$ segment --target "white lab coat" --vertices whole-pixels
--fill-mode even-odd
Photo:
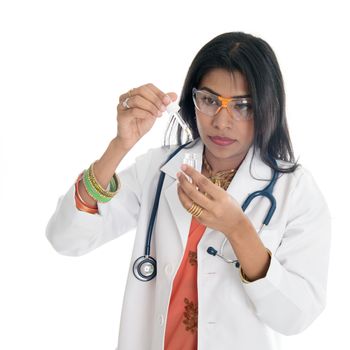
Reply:
[[[242,283],[237,267],[205,252],[209,246],[219,249],[224,237],[223,233],[207,228],[198,244],[197,256],[198,266],[198,350],[257,350],[279,349],[278,333],[289,335],[303,331],[325,308],[330,239],[330,215],[325,200],[309,172],[302,166],[293,173],[282,175],[277,181],[274,190],[274,195],[277,201],[277,209],[270,223],[260,236],[264,244],[273,254],[266,277],[250,283]],[[134,261],[143,254],[147,227],[160,172],[159,167],[174,148],[164,148],[153,149],[138,157],[133,165],[119,173],[121,184],[120,192],[108,203],[98,204],[99,214],[89,214],[76,209],[73,184],[65,195],[60,197],[56,209],[47,226],[46,234],[53,247],[61,254],[73,256],[82,255],[136,227],[136,236],[129,269],[120,322],[118,350],[163,350],[167,311],[174,277],[182,259],[192,217],[183,207],[178,197],[176,175],[180,168],[185,150],[181,151],[161,168],[166,174],[151,244],[151,255],[157,259],[157,276],[149,282],[142,282],[135,278],[132,271]],[[251,147],[227,190],[241,205],[249,193],[264,188],[273,174],[271,169],[263,163],[257,152],[253,158],[253,147]],[[260,197],[252,202],[245,213],[258,230],[269,207],[269,201]],[[198,153],[202,162],[203,143],[199,140],[191,150]],[[223,254],[229,258],[236,258],[228,241]],[[251,159],[253,176],[264,181],[254,179],[249,171]],[[287,163],[278,161],[282,165]]]

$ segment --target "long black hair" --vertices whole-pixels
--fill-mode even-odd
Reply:
[[[204,76],[211,70],[217,68],[225,69],[230,72],[239,71],[247,81],[252,101],[254,120],[254,151],[259,148],[262,161],[272,168],[282,173],[293,172],[299,165],[295,160],[288,129],[285,108],[285,94],[283,80],[277,59],[272,49],[267,42],[250,34],[239,32],[229,32],[217,36],[200,49],[190,66],[183,87],[179,103],[182,116],[191,130],[194,139],[199,138],[199,134],[196,123],[195,114],[195,108],[192,98],[192,88],[197,87]],[[187,142],[183,129],[178,125],[176,132],[177,145]],[[167,127],[164,144],[168,146],[174,124],[173,118]],[[285,168],[277,167],[270,157],[292,163],[291,167]]]

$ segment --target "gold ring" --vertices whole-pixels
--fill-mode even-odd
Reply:
[[[192,206],[188,209],[188,212],[195,217],[199,218],[202,213],[203,211],[203,208],[199,206],[199,205],[194,202],[193,202]]]

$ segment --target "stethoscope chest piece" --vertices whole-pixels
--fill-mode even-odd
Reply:
[[[155,277],[157,272],[156,265],[156,260],[150,256],[140,256],[134,263],[133,268],[133,272],[136,278],[140,280],[141,281],[149,281]]]

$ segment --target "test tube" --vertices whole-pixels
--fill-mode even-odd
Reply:
[[[191,166],[197,170],[199,172],[201,172],[199,161],[199,155],[195,153],[186,152],[184,156],[183,163]],[[188,181],[192,183],[192,179],[188,175],[184,174],[188,180]]]
[[[170,117],[174,116],[177,121],[186,133],[191,141],[193,141],[193,136],[190,129],[185,122],[182,117],[180,113],[180,106],[175,102],[173,102],[169,104],[166,109]]]

